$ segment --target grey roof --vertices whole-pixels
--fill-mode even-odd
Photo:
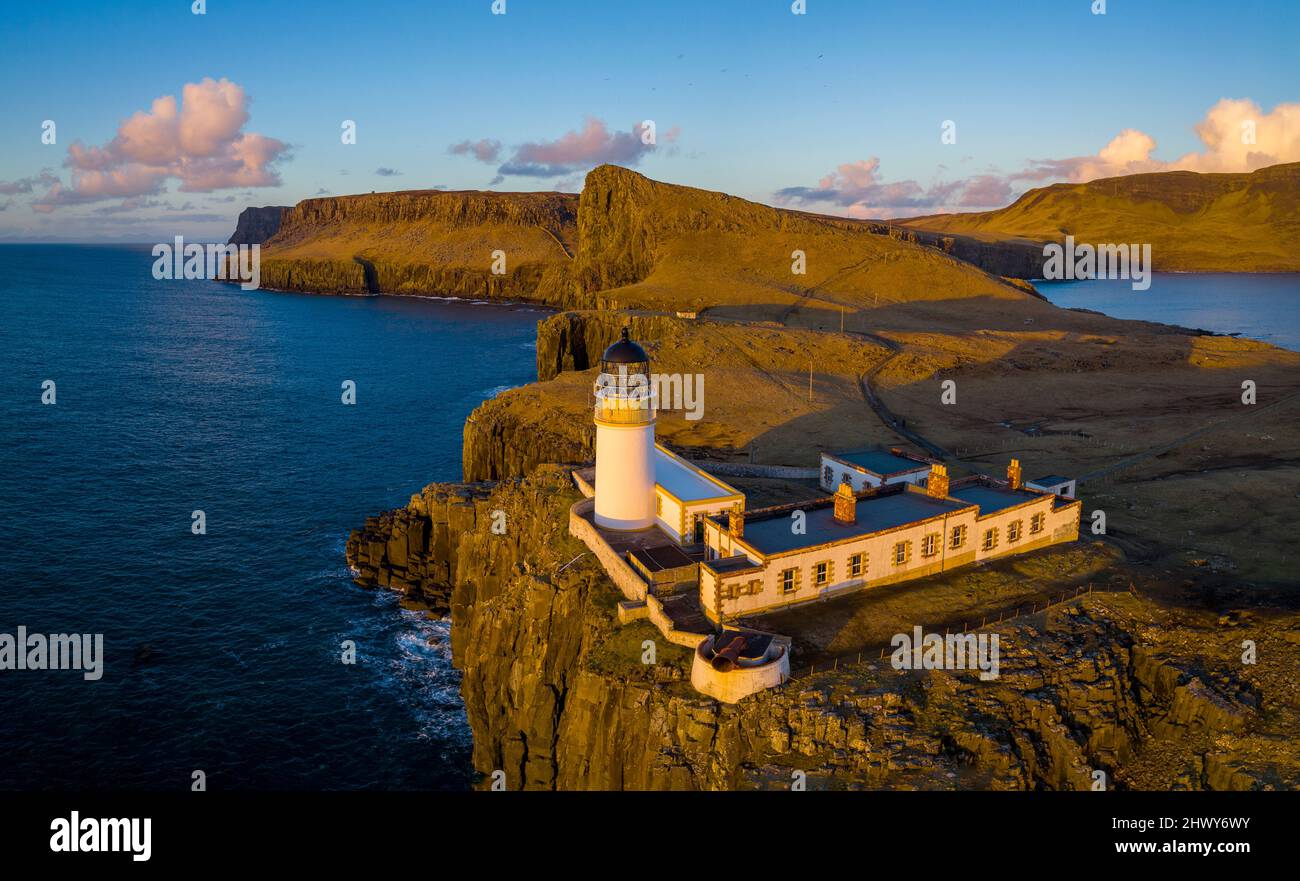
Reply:
[[[793,534],[792,518],[788,512],[756,520],[745,520],[744,540],[763,554],[772,554],[837,541],[843,541],[970,507],[966,502],[934,498],[920,492],[900,492],[889,495],[859,499],[856,506],[857,523],[846,525],[835,520],[833,506],[806,509],[806,534]]]
[[[637,559],[647,571],[656,572],[685,567],[694,565],[696,561],[683,552],[677,545],[666,544],[650,548],[637,548],[629,552],[631,556]]]
[[[1003,487],[978,484],[955,489],[950,492],[951,497],[979,505],[981,517],[1022,503],[1046,497],[1041,493],[1023,490],[1015,490]]]
[[[830,453],[836,458],[881,476],[927,469],[931,466],[927,463],[897,455],[886,450],[874,449]]]
[[[762,568],[741,554],[735,556],[707,561],[702,564],[720,574]]]

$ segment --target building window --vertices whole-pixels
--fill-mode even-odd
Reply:
[[[829,562],[820,562],[815,565],[814,570],[814,582],[816,586],[824,586],[830,583],[833,577],[833,565]]]
[[[923,557],[932,557],[938,554],[941,535],[938,533],[926,535],[923,539],[922,548],[922,553]]]
[[[1045,523],[1045,514],[1041,513],[1037,513],[1031,517],[1030,526],[1030,533],[1035,534],[1043,531]]]
[[[966,540],[967,528],[965,525],[957,525],[952,528],[950,535],[949,547],[954,550],[959,549],[963,546]]]
[[[867,566],[867,553],[858,553],[849,556],[849,573],[850,577],[859,577],[865,574]]]
[[[848,472],[844,472],[841,476],[840,484],[847,484],[852,488],[852,476]]]
[[[1012,543],[1016,542],[1021,538],[1022,532],[1022,521],[1017,520],[1008,524],[1008,541]]]
[[[780,574],[781,593],[789,595],[797,591],[799,587],[799,569],[784,569]]]
[[[998,529],[995,527],[985,531],[983,541],[983,549],[987,551],[996,548],[998,541]]]
[[[893,557],[895,566],[900,566],[905,564],[910,560],[911,554],[911,541],[903,541],[897,543],[894,547]]]
[[[823,467],[823,484],[829,487],[833,485],[834,472],[830,464]]]
[[[758,595],[761,591],[761,581],[755,579],[748,582],[740,587],[739,593],[743,595]]]

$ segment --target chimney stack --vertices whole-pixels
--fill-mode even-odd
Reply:
[[[1018,459],[1012,458],[1007,469],[1007,480],[1011,489],[1019,489],[1022,484],[1022,470]]]
[[[849,483],[841,483],[836,490],[834,497],[834,518],[836,522],[848,525],[856,523],[856,508],[857,500]]]
[[[744,515],[740,508],[737,506],[730,509],[728,516],[728,530],[732,537],[739,538],[743,538],[744,532]]]
[[[949,491],[949,479],[946,466],[942,464],[933,464],[931,468],[927,482],[927,495],[936,498],[947,498]]]

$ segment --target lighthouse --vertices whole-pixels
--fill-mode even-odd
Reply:
[[[648,357],[643,348],[629,338],[629,330],[624,326],[620,339],[606,349],[601,358],[601,372],[596,381],[594,417],[596,428],[595,522],[599,527],[620,530],[638,530],[653,526],[655,519],[655,404]]]

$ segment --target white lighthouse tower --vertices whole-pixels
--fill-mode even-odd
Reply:
[[[601,372],[596,382],[594,419],[596,427],[595,523],[601,527],[622,530],[637,530],[653,526],[655,518],[655,406],[647,353],[631,339],[625,326],[620,340],[606,349],[601,360]]]

